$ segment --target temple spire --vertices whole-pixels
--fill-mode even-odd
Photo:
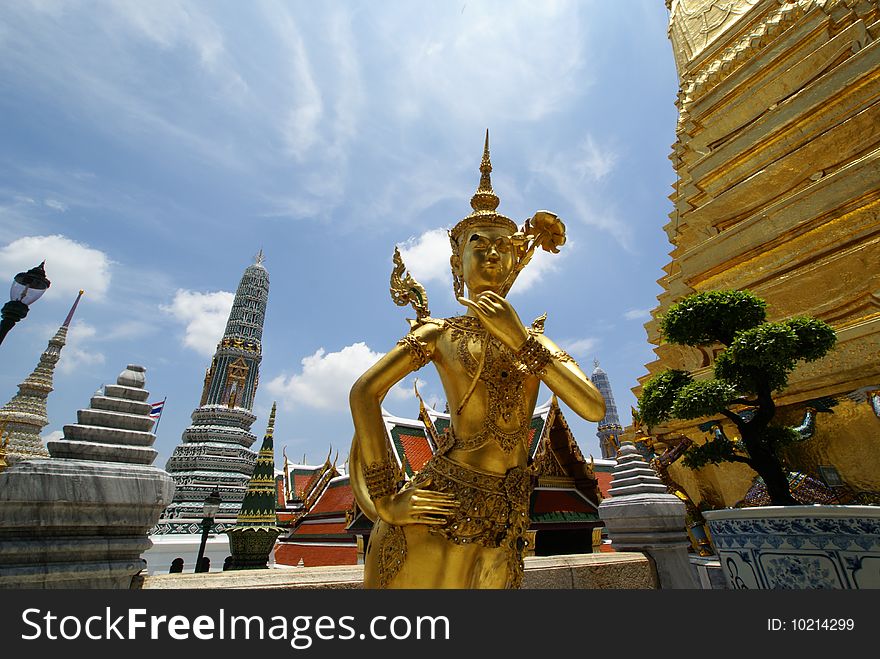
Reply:
[[[166,509],[153,535],[181,533],[201,517],[202,502],[214,488],[218,488],[223,502],[215,521],[214,532],[221,532],[234,523],[247,489],[257,456],[251,448],[258,438],[249,431],[256,418],[252,411],[259,380],[259,367],[262,357],[261,341],[269,291],[269,274],[261,262],[262,249],[253,263],[246,268],[240,280],[222,338],[206,372],[199,406],[192,412],[192,424],[183,431],[182,440],[166,463],[166,469],[175,480],[176,488],[173,502]]]
[[[63,327],[69,327],[76,309],[83,294],[84,294],[84,290],[81,289],[68,314],[62,326]]]
[[[48,458],[49,454],[40,437],[40,432],[49,422],[46,403],[48,395],[53,391],[54,370],[60,358],[61,351],[65,344],[69,326],[83,292],[80,291],[64,322],[50,340],[35,369],[19,386],[19,391],[0,411],[0,421],[6,422],[6,462],[10,465],[19,460],[30,458]]]
[[[615,459],[620,445],[620,437],[623,432],[610,383],[607,373],[600,367],[598,359],[594,359],[594,369],[591,375],[590,379],[598,389],[606,403],[606,413],[603,419],[598,423],[597,434],[599,441],[603,459]]]
[[[477,190],[471,200],[472,209],[476,212],[485,211],[491,212],[496,210],[500,202],[498,196],[494,193],[491,182],[491,174],[492,168],[489,149],[489,132],[487,128],[485,137],[484,150],[480,167],[481,176]]]
[[[275,477],[274,444],[274,429],[276,406],[274,402],[272,408],[266,432],[234,527],[228,530],[232,555],[232,569],[267,568],[268,558],[276,538],[283,530],[277,526],[276,508],[277,496]]]

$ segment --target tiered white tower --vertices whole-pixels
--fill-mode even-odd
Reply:
[[[598,360],[594,360],[594,369],[590,377],[591,381],[596,385],[605,400],[606,406],[606,413],[603,419],[598,423],[597,434],[600,441],[600,447],[603,459],[615,459],[620,445],[620,437],[623,432],[609,379],[606,372],[599,365]]]
[[[175,498],[163,514],[152,534],[159,535],[199,533],[204,499],[217,487],[222,501],[220,511],[215,517],[214,531],[223,532],[234,525],[258,456],[250,448],[257,438],[249,431],[256,418],[252,411],[255,394],[258,386],[262,331],[269,291],[269,279],[260,251],[255,262],[245,270],[237,290],[225,331],[206,374],[200,404],[192,414],[192,423],[183,433],[182,442],[175,450],[165,466],[176,482]]]

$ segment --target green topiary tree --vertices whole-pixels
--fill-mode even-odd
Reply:
[[[661,333],[669,343],[693,346],[723,345],[725,349],[715,358],[714,379],[694,380],[689,372],[670,369],[657,374],[644,385],[639,404],[642,419],[650,428],[671,418],[686,420],[720,414],[731,420],[740,433],[741,441],[732,441],[721,433],[704,444],[692,446],[683,458],[683,465],[696,469],[710,463],[737,462],[746,464],[763,478],[773,505],[797,504],[789,492],[788,480],[778,456],[779,449],[798,438],[793,429],[771,424],[776,411],[772,393],[786,388],[789,375],[799,361],[813,361],[825,355],[835,345],[836,333],[828,324],[810,317],[797,317],[779,322],[766,322],[766,302],[747,291],[714,291],[689,295],[671,307],[661,320]],[[748,412],[739,415],[733,410],[744,406]]]

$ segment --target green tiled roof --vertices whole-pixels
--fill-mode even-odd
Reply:
[[[532,419],[529,427],[535,430],[528,448],[528,455],[529,457],[533,456],[541,437],[544,428],[545,420],[540,416],[536,415]]]

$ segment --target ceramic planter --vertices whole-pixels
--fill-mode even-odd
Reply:
[[[880,588],[880,507],[866,506],[775,506],[708,511],[704,514],[728,587],[735,589],[865,589]]]

